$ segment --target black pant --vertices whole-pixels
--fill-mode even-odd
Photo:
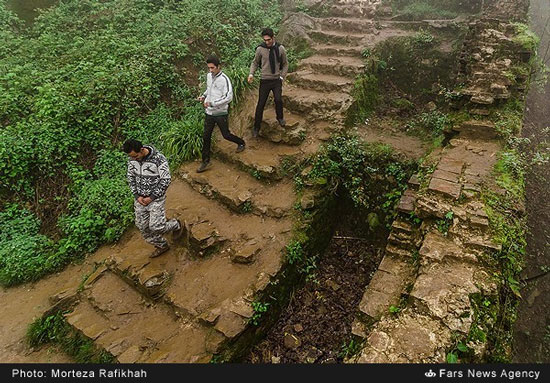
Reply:
[[[233,142],[239,145],[244,144],[244,141],[240,138],[230,133],[228,126],[228,115],[214,116],[206,114],[205,119],[203,137],[202,160],[204,162],[210,162],[210,156],[211,138],[213,130],[216,124],[217,124],[224,138],[225,139]]]
[[[282,80],[278,79],[268,80],[260,79],[259,96],[258,103],[256,109],[255,115],[254,130],[259,131],[263,115],[264,108],[268,98],[270,91],[273,91],[274,100],[275,104],[276,114],[277,119],[283,119],[282,85]]]

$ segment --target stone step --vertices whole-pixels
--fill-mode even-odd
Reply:
[[[80,301],[71,313],[66,314],[66,319],[71,326],[92,340],[96,346],[113,354],[119,363],[134,363],[138,362],[149,363],[172,362],[187,363],[200,362],[204,363],[209,362],[218,345],[223,341],[223,336],[215,334],[206,326],[176,317],[172,309],[164,304],[150,302],[128,286],[118,277],[109,272],[105,274],[80,294]]]
[[[360,46],[335,45],[324,44],[317,44],[312,47],[313,51],[319,55],[324,56],[352,56],[361,57],[364,48]]]
[[[460,132],[463,136],[467,136],[479,138],[496,138],[498,135],[494,123],[490,121],[476,120],[470,120],[458,125],[453,126],[453,130]]]
[[[182,267],[200,268],[202,273],[219,273],[224,271],[218,269],[202,270],[202,263],[208,263],[211,258],[222,258],[231,264],[230,255],[252,239],[258,240],[261,246],[273,246],[273,238],[286,239],[291,229],[291,221],[286,218],[277,219],[265,216],[235,214],[217,202],[196,191],[189,183],[176,178],[168,189],[166,206],[168,217],[178,216],[187,228],[183,237],[176,243],[166,236],[172,247],[167,253],[155,258],[148,258],[154,248],[143,240],[140,233],[134,229],[116,254],[110,257],[107,263],[110,269],[138,290],[152,299],[158,299],[164,296],[173,281],[182,271]],[[213,168],[201,174],[205,174],[209,171],[214,172]],[[293,199],[284,203],[292,203]]]
[[[360,45],[365,38],[365,34],[360,34],[354,33],[335,31],[318,30],[308,31],[308,35],[317,43],[330,44],[339,44]]]
[[[308,69],[325,74],[341,76],[354,78],[365,71],[365,64],[361,58],[350,56],[341,56],[333,57],[327,56],[313,55],[301,61],[298,68],[301,70]]]
[[[312,70],[304,70],[290,73],[287,79],[292,83],[303,88],[326,92],[335,92],[333,91],[348,92],[352,87],[354,82],[353,78],[331,75],[317,73]]]
[[[222,139],[217,142],[213,150],[214,155],[223,161],[235,164],[255,177],[255,178],[269,180],[278,180],[282,179],[281,159],[286,157],[293,158],[299,158],[302,154],[300,147],[274,143],[262,138],[253,138],[251,135],[251,128],[247,129],[242,132],[242,137],[246,143],[246,149],[240,153],[235,153],[236,145],[233,143]],[[261,130],[259,134],[263,134]]]
[[[476,277],[478,267],[465,263],[450,263],[436,263],[422,266],[418,277],[410,294],[415,308],[419,312],[440,320],[452,331],[468,335],[472,321],[472,308],[470,302],[470,296],[481,291],[477,285],[483,285],[484,281]],[[485,283],[488,288],[490,283]]]
[[[288,110],[284,110],[284,118],[286,123],[284,127],[280,125],[276,117],[276,113],[274,108],[268,108],[264,113],[260,131],[260,136],[274,143],[280,143],[290,145],[300,145],[306,137],[307,132],[306,127],[307,123],[306,120],[299,115],[295,114]],[[253,121],[251,121],[251,129],[253,125]]]
[[[409,282],[413,274],[413,267],[408,260],[386,254],[366,289],[359,306],[359,311],[365,316],[368,321],[376,320],[386,313],[391,305],[398,305],[401,296],[405,289],[407,282]]]
[[[409,223],[405,221],[400,219],[397,219],[392,222],[392,226],[391,227],[392,231],[405,234],[411,236],[414,230],[414,227]]]
[[[226,307],[243,300],[251,301],[266,288],[274,277],[280,272],[285,256],[283,251],[290,238],[290,227],[287,233],[270,232],[269,224],[258,224],[258,228],[266,230],[266,234],[236,244],[221,255],[200,260],[192,260],[188,259],[181,263],[180,268],[174,276],[171,284],[164,297],[164,301],[174,307],[176,311],[193,318],[209,323],[230,337],[231,333],[221,329],[217,325],[224,326],[217,320]],[[251,317],[252,313],[246,314],[230,309],[231,311],[246,317]]]
[[[394,232],[392,231],[388,237],[388,242],[397,248],[404,250],[410,251],[415,250],[415,246],[411,237],[405,234],[401,233]]]
[[[285,107],[296,113],[301,113],[308,116],[309,119],[325,119],[328,117],[333,117],[338,114],[346,111],[353,99],[349,94],[340,92],[320,92],[313,90],[300,88],[293,86],[288,86],[283,94],[283,100]]]
[[[390,243],[390,244],[387,245],[385,250],[386,254],[392,256],[407,259],[411,258],[413,256],[413,252],[412,250],[408,250],[402,249]]]
[[[375,23],[373,20],[369,20],[361,18],[354,18],[332,17],[327,17],[323,18],[315,18],[316,23],[324,30],[334,30],[346,32],[362,33],[363,34],[371,33],[374,28]]]
[[[185,164],[179,169],[180,176],[195,189],[209,198],[218,200],[230,209],[238,213],[250,213],[279,218],[287,215],[292,208],[294,198],[293,186],[291,182],[285,182],[267,185],[260,182],[247,173],[240,171],[229,165],[216,159],[212,159],[212,168],[202,173],[196,173],[197,163],[193,162]]]
[[[364,18],[371,18],[375,16],[376,9],[378,4],[371,4],[366,1],[362,2],[358,0],[356,3],[345,3],[329,5],[328,8],[328,13],[333,16],[340,17],[348,17],[357,18],[358,16]]]

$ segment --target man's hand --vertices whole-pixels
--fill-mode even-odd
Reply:
[[[211,104],[210,102],[204,102],[203,105],[206,109],[208,107],[212,105]]]
[[[254,78],[254,76],[253,75],[249,75],[247,79],[248,83],[251,84],[253,82]]]
[[[152,202],[152,198],[150,197],[142,197],[143,206],[147,206],[148,205]]]
[[[138,203],[144,206],[146,206],[146,205],[143,201],[144,197],[140,196],[137,199]]]

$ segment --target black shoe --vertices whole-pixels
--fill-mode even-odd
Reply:
[[[278,122],[280,126],[284,127],[286,124],[286,122],[284,118],[280,119],[277,119]]]
[[[259,130],[258,130],[254,128],[252,131],[252,137],[257,138],[259,135]]]
[[[238,153],[242,152],[245,148],[245,143],[241,144],[240,144],[237,146],[236,153]]]
[[[195,171],[198,173],[204,172],[206,170],[211,166],[210,162],[202,162],[198,169]]]

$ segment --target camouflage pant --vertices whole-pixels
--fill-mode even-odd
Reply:
[[[166,196],[161,198],[153,201],[145,207],[135,200],[134,204],[135,214],[135,224],[140,231],[145,241],[157,247],[163,247],[168,244],[167,240],[161,235],[180,228],[176,219],[166,220],[165,211]]]

